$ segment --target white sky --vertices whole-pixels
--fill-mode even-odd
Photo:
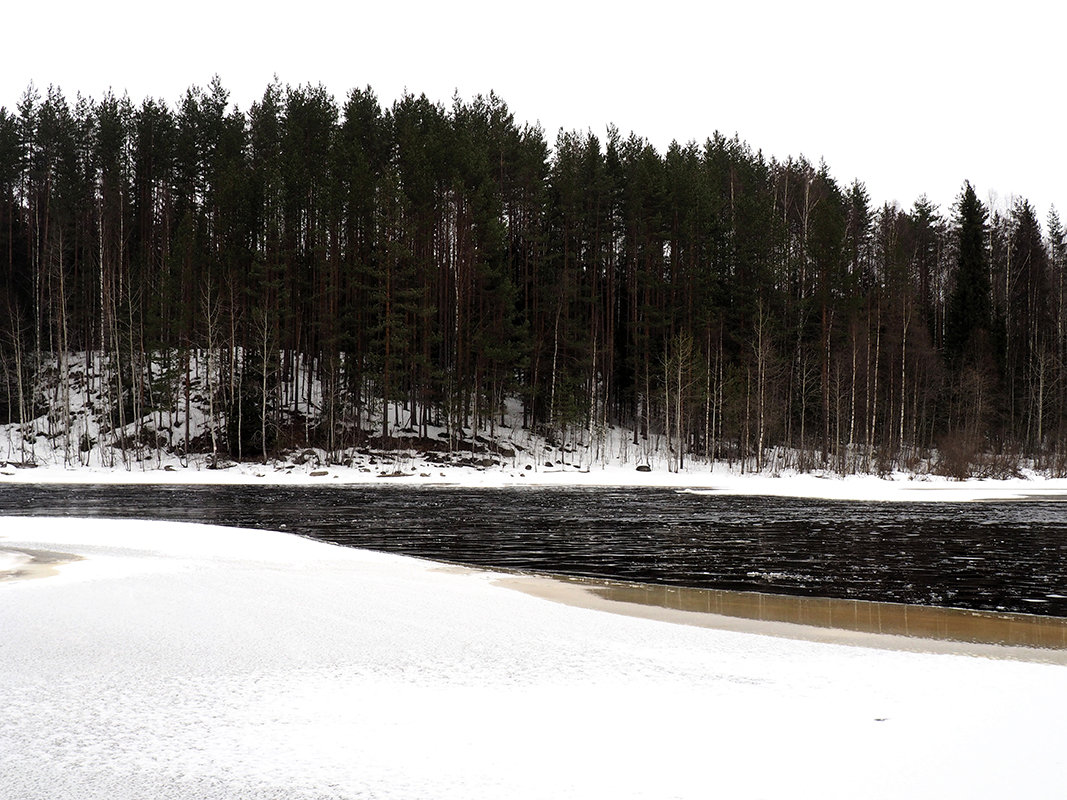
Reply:
[[[14,106],[31,80],[42,90],[54,82],[71,98],[78,92],[98,98],[108,86],[138,102],[148,95],[174,102],[191,84],[205,85],[216,72],[242,109],[260,96],[275,72],[283,83],[321,82],[341,100],[350,88],[371,85],[386,106],[406,89],[447,104],[456,90],[465,98],[495,89],[520,121],[540,121],[551,143],[560,127],[603,134],[609,122],[647,138],[662,151],[672,139],[703,141],[716,130],[744,139],[768,156],[806,155],[814,163],[825,157],[833,176],[844,186],[857,177],[866,182],[874,204],[895,201],[907,209],[922,192],[947,210],[968,178],[983,198],[1005,206],[1014,194],[1029,198],[1043,221],[1051,203],[1067,211],[1067,171],[1063,157],[1065,5],[1032,0],[956,2],[901,0],[889,4],[812,0],[806,3],[759,0],[696,3],[671,0],[643,3],[546,0],[532,5],[474,0],[355,3],[201,0],[168,5],[129,0],[49,2],[11,4],[4,12],[5,40],[0,52],[0,105]]]

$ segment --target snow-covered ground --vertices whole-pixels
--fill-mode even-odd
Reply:
[[[208,469],[203,459],[190,458],[184,466],[175,461],[166,468],[77,467],[49,464],[31,469],[0,465],[0,487],[5,483],[44,483],[87,484],[91,483],[317,485],[349,486],[372,483],[387,485],[489,487],[528,486],[624,486],[674,488],[718,494],[785,496],[851,500],[922,501],[956,501],[1067,497],[1067,479],[1048,478],[1039,475],[1007,480],[977,479],[958,481],[939,476],[895,473],[888,476],[781,473],[777,475],[744,473],[720,463],[712,467],[699,463],[678,473],[661,468],[641,473],[632,464],[612,463],[585,468],[559,464],[549,469],[539,464],[477,468],[433,464],[413,453],[386,463],[377,458],[371,466],[338,466],[313,462],[298,465],[288,462],[233,464],[223,469]]]
[[[127,421],[124,428],[110,427],[114,411],[108,401],[112,370],[103,354],[48,356],[34,392],[36,410],[46,412],[22,424],[0,424],[0,483],[146,483],[359,484],[374,483],[471,486],[653,486],[739,494],[906,501],[1009,499],[1042,496],[1067,497],[1067,478],[1051,479],[1031,471],[1016,479],[955,481],[939,475],[930,460],[918,462],[913,473],[839,475],[831,470],[801,474],[790,469],[798,454],[771,447],[766,452],[764,469],[757,475],[737,464],[691,458],[680,471],[671,472],[670,443],[658,434],[634,438],[633,431],[618,427],[572,427],[549,438],[522,426],[522,405],[510,398],[491,429],[453,429],[429,424],[421,441],[407,409],[393,404],[386,415],[392,421],[389,445],[369,443],[328,454],[319,448],[292,449],[277,453],[265,464],[233,462],[223,455],[223,419],[206,399],[213,385],[207,374],[220,366],[223,355],[197,351],[189,356],[188,370],[177,368],[177,353],[155,355],[156,376],[171,375],[166,407]],[[287,411],[312,422],[322,413],[322,385],[314,379],[309,391],[286,383],[278,389]],[[366,408],[356,422],[361,430],[379,432],[382,426],[382,409]],[[858,451],[847,455],[848,472],[874,468]],[[210,449],[214,427],[220,455],[184,451]],[[187,401],[181,391],[187,377],[191,396]]]
[[[1060,798],[1067,783],[1067,755],[1061,734],[1067,714],[1067,667],[1052,664],[843,646],[672,624],[563,605],[504,588],[492,574],[323,544],[284,534],[162,523],[2,518],[0,549],[62,552],[81,557],[50,577],[0,582],[0,792],[5,800],[121,798],[614,798]]]

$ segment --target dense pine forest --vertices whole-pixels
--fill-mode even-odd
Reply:
[[[987,207],[969,183],[946,212],[920,197],[910,209],[874,204],[860,181],[841,186],[824,164],[768,159],[737,137],[671,145],[663,154],[637,135],[562,132],[551,143],[539,127],[518,123],[496,95],[443,104],[409,94],[384,109],[370,88],[352,91],[340,102],[322,87],[271,85],[247,111],[236,110],[218,79],[171,104],[109,95],[96,100],[29,88],[13,109],[0,109],[0,423],[36,427],[40,435],[71,435],[71,392],[83,391],[118,449],[154,440],[162,412],[207,408],[208,428],[181,447],[251,459],[302,446],[337,454],[371,442],[384,447],[402,431],[426,439],[430,427],[492,438],[508,401],[519,404],[521,425],[552,440],[625,428],[635,441],[658,436],[676,470],[691,460],[728,460],[747,469],[826,469],[844,472],[931,468],[952,475],[1008,475],[1026,464],[1055,475],[1067,474],[1067,245],[1054,211],[1044,225],[1024,199],[1005,211]]]

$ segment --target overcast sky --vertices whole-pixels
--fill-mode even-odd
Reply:
[[[31,80],[40,90],[58,84],[71,99],[78,92],[98,98],[109,86],[138,102],[148,95],[174,102],[191,84],[205,85],[217,73],[242,110],[259,97],[275,73],[283,83],[322,83],[341,100],[351,87],[371,85],[386,106],[406,89],[447,104],[456,90],[464,99],[495,89],[520,121],[540,122],[551,144],[560,127],[603,134],[609,122],[647,138],[662,151],[673,140],[702,142],[716,130],[739,136],[767,156],[823,158],[840,184],[862,179],[876,204],[895,201],[907,209],[922,192],[947,212],[966,178],[983,198],[1005,207],[1014,195],[1030,198],[1043,221],[1051,203],[1067,209],[1067,169],[1064,165],[1065,6],[1031,0],[956,2],[897,0],[892,3],[739,1],[729,4],[667,0],[639,4],[553,0],[524,4],[470,0],[362,3],[194,0],[167,5],[130,0],[69,2],[10,3],[3,13],[5,33],[0,51],[0,104],[13,108]]]

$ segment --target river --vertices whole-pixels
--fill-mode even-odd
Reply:
[[[1067,502],[1055,500],[959,503],[896,503],[723,496],[659,489],[478,489],[381,487],[136,486],[7,486],[0,489],[0,514],[140,518],[204,522],[250,528],[279,529],[331,542],[464,564],[669,585],[1018,612],[1067,617]]]

